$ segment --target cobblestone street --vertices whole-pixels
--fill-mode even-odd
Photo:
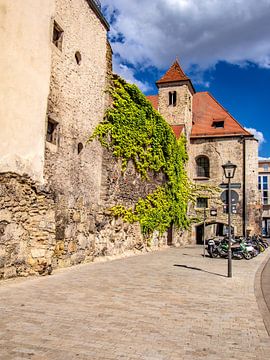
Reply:
[[[107,262],[92,263],[58,271],[51,276],[45,277],[11,280],[0,283],[0,360],[36,359],[41,360],[64,360],[85,359],[94,360],[125,359],[150,360],[243,359],[247,360],[252,359],[265,360],[270,358],[270,341],[258,308],[254,292],[254,282],[256,271],[269,255],[269,250],[250,261],[233,261],[233,279],[226,278],[227,260],[203,258],[201,246],[177,249],[169,249]]]

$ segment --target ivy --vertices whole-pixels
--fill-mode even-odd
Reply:
[[[127,83],[115,74],[112,79],[112,84],[109,90],[112,100],[112,106],[107,109],[103,122],[98,125],[90,139],[98,138],[102,145],[113,152],[114,156],[122,159],[122,169],[125,170],[129,161],[133,161],[136,169],[143,179],[148,179],[150,171],[156,173],[163,172],[166,176],[166,182],[157,188],[145,198],[138,201],[133,208],[128,209],[121,205],[116,205],[111,209],[114,216],[121,216],[125,222],[140,222],[143,234],[149,234],[156,230],[163,234],[173,223],[177,228],[188,229],[190,222],[187,213],[188,204],[192,197],[193,188],[187,176],[185,165],[188,159],[186,148],[186,140],[184,136],[177,140],[170,127],[160,114],[153,108],[151,104],[136,86]]]

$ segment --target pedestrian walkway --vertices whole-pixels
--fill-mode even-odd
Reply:
[[[211,259],[201,257],[202,247],[194,247],[164,250],[114,261],[81,265],[56,272],[52,276],[8,281],[0,283],[0,360],[74,360],[78,359],[99,360],[194,360],[201,359],[218,360],[245,359],[270,360],[270,341],[258,308],[254,292],[254,281],[256,272],[262,262],[267,260],[269,250],[252,260],[233,261],[233,278],[227,278],[227,261],[223,259]]]

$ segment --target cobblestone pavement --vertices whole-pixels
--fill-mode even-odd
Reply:
[[[0,283],[0,360],[34,359],[43,360],[68,360],[85,359],[94,360],[125,359],[147,360],[246,359],[270,360],[270,340],[265,329],[254,294],[254,280],[256,271],[260,265],[270,254],[269,250],[252,260],[233,261],[233,279],[226,278],[227,261],[223,259],[202,258],[202,247],[190,247],[179,249],[169,249],[113,261],[83,265],[60,271],[49,277],[45,277],[7,281]]]

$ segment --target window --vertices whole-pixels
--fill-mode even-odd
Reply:
[[[176,106],[176,91],[172,91],[174,92],[169,92],[169,105]]]
[[[264,190],[268,190],[268,177],[267,176],[263,176],[262,179],[263,181],[262,186],[263,184],[262,189]]]
[[[224,121],[223,120],[219,120],[217,121],[213,121],[212,126],[212,127],[217,128],[224,128]]]
[[[268,164],[264,164],[263,166],[263,170],[266,171],[270,170],[269,169],[269,165]]]
[[[83,144],[82,143],[78,143],[77,151],[79,155],[83,149]]]
[[[56,47],[61,51],[62,51],[62,47],[63,33],[64,33],[60,26],[54,20],[53,35],[53,42]]]
[[[209,178],[209,159],[205,156],[201,156],[196,159],[197,175],[197,177],[205,177]]]
[[[82,64],[81,63],[81,59],[82,61],[81,55],[79,51],[78,50],[75,54],[75,58],[78,65]]]
[[[208,199],[206,198],[197,198],[197,200],[196,207],[199,208],[208,208]]]
[[[46,140],[51,143],[56,144],[57,144],[58,123],[53,120],[49,118],[48,117],[47,129]]]
[[[258,189],[261,190],[261,176],[259,176],[258,179]]]
[[[268,205],[268,191],[263,191],[263,203],[264,205]]]

